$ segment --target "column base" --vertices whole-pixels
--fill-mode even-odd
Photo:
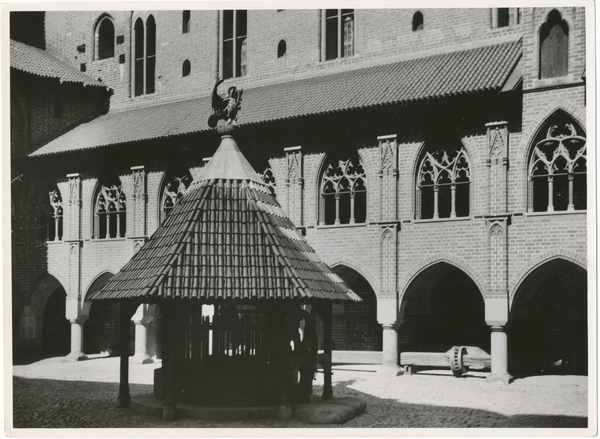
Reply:
[[[119,408],[130,408],[131,404],[131,397],[128,395],[124,395],[126,396],[119,395],[117,399],[117,404]]]
[[[503,373],[491,373],[487,376],[486,381],[489,383],[495,384],[498,383],[503,385],[507,385],[511,383],[513,381],[513,377],[507,372]]]
[[[395,377],[399,375],[401,371],[401,368],[397,365],[383,365],[378,368],[377,373],[379,375],[389,377]]]
[[[292,410],[290,406],[291,405],[281,405],[283,406],[279,406],[277,413],[277,418],[282,421],[286,421],[292,418]]]
[[[163,406],[162,416],[162,420],[165,421],[174,421],[177,417],[177,410],[175,406]]]
[[[154,361],[150,356],[143,354],[145,355],[135,355],[131,358],[131,362],[135,364],[145,364],[154,363]]]
[[[89,358],[82,352],[72,352],[66,356],[65,359],[66,362],[73,362],[86,360]]]

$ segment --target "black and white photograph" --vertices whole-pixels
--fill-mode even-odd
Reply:
[[[17,437],[232,436],[597,436],[596,153],[596,141],[595,2],[577,2],[320,2],[71,3],[7,4],[2,12],[2,178],[4,434]]]

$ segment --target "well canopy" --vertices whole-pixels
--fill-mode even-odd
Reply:
[[[225,135],[219,148],[203,172],[200,180],[193,182],[188,191],[145,245],[134,256],[103,288],[92,295],[91,299],[114,299],[137,298],[149,300],[155,298],[195,298],[209,301],[225,299],[292,299],[361,300],[320,258],[286,215],[279,204],[242,154],[233,138]]]

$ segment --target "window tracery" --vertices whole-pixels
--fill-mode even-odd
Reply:
[[[42,241],[61,241],[63,237],[63,202],[60,192],[56,186],[46,189],[42,194],[38,206],[38,221],[39,239]]]
[[[180,177],[172,177],[165,186],[161,202],[161,223],[165,219],[179,201],[186,193],[192,180],[192,178],[189,173]]]
[[[532,151],[529,166],[530,198],[529,210],[535,212],[570,211],[586,209],[587,190],[586,186],[587,164],[587,148],[586,139],[582,131],[571,121],[561,118],[549,121],[538,137]]]
[[[263,182],[269,189],[271,193],[275,198],[276,196],[276,183],[274,174],[272,168],[268,167],[260,174],[259,174]]]
[[[108,186],[102,185],[98,193],[96,201],[96,219],[95,238],[100,239],[118,238],[126,236],[126,198],[121,186],[116,184]]]
[[[327,167],[322,178],[320,196],[320,225],[366,223],[366,196],[367,190],[365,173],[362,162],[358,156],[354,156],[346,160],[339,160],[331,162]]]
[[[468,157],[464,148],[451,150],[443,149],[425,153],[420,163],[417,180],[417,219],[431,219],[464,217],[469,215],[469,204],[470,170]]]

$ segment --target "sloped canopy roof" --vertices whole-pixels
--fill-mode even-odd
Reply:
[[[279,204],[262,183],[231,137],[224,137],[219,148],[205,169],[201,179],[193,184],[165,221],[132,259],[100,290],[92,295],[90,299],[165,298],[193,298],[211,300],[234,299],[290,299],[361,300],[344,282],[324,264],[282,210]]]
[[[44,50],[21,43],[14,40],[10,40],[10,67],[17,70],[43,77],[55,78],[62,82],[82,83],[85,86],[96,86],[108,88],[105,84],[85,74],[63,61],[53,56]]]
[[[359,68],[343,72],[254,88],[245,89],[242,107],[242,126],[295,118],[310,115],[339,112],[356,109],[411,102],[481,91],[501,91],[521,56],[521,40],[513,42],[500,44],[364,68]],[[79,126],[29,155],[37,156],[186,134],[209,131],[206,122],[210,112],[210,96],[189,100],[109,113],[90,122]]]

